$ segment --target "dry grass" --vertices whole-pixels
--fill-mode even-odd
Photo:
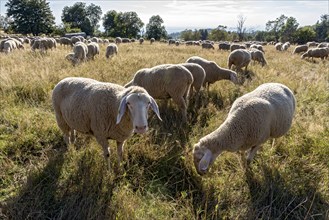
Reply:
[[[209,97],[203,94],[204,104],[196,109],[189,108],[189,125],[185,127],[181,125],[179,115],[174,105],[169,107],[159,106],[164,122],[160,122],[152,115],[150,119],[151,130],[146,134],[133,136],[126,144],[124,174],[117,176],[106,171],[101,149],[92,137],[79,135],[76,147],[66,148],[61,133],[56,124],[51,104],[51,90],[57,82],[66,76],[82,76],[122,84],[127,83],[138,69],[165,63],[182,63],[190,56],[197,55],[215,61],[221,66],[226,67],[228,52],[201,49],[197,47],[171,46],[157,43],[150,46],[147,41],[144,45],[134,44],[119,45],[119,55],[109,60],[105,60],[105,46],[101,46],[101,56],[90,62],[74,67],[63,58],[71,50],[63,47],[43,55],[26,50],[0,56],[0,218],[9,219],[329,219],[329,62],[318,60],[314,62],[303,60],[297,55],[291,55],[291,51],[285,52],[275,51],[273,46],[265,46],[268,66],[251,65],[249,69],[252,79],[247,81],[241,86],[234,85],[228,81],[222,81],[212,85]],[[201,137],[217,128],[224,120],[234,99],[266,82],[281,82],[293,90],[297,99],[297,110],[293,125],[288,135],[276,140],[273,149],[269,140],[260,151],[251,166],[251,172],[245,172],[240,166],[237,154],[225,153],[217,159],[208,177],[202,178],[197,175],[192,163],[191,151],[193,146]],[[115,163],[116,157],[114,153],[111,157]]]

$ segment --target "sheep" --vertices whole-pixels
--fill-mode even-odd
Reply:
[[[245,67],[245,71],[247,71],[247,68],[251,60],[251,55],[249,51],[245,49],[237,49],[233,51],[229,54],[228,61],[228,68],[231,69],[232,65],[235,65],[236,69],[242,71],[241,67]]]
[[[209,61],[203,58],[196,56],[192,56],[186,60],[186,63],[194,63],[198,64],[205,70],[206,76],[204,82],[204,87],[207,87],[208,94],[209,92],[209,85],[216,82],[216,81],[223,80],[229,80],[236,84],[239,84],[238,80],[236,72],[235,72],[231,70],[219,67],[214,61]]]
[[[318,48],[329,47],[329,43],[325,42],[321,42],[323,43],[319,43],[317,46]]]
[[[290,44],[291,43],[287,42],[283,44],[281,49],[282,51],[286,51],[290,46]]]
[[[151,38],[150,40],[150,44],[153,44],[155,42],[155,38]]]
[[[128,38],[122,38],[122,43],[131,43],[131,40]]]
[[[292,53],[293,54],[304,52],[306,52],[308,49],[308,45],[304,44],[306,45],[300,45],[295,47]]]
[[[198,173],[202,175],[206,174],[217,157],[224,151],[228,151],[233,152],[242,151],[243,155],[242,159],[245,165],[250,163],[261,145],[270,138],[277,138],[282,136],[288,132],[291,126],[296,106],[296,100],[291,90],[285,85],[278,83],[265,83],[256,88],[255,90],[242,96],[235,100],[225,120],[218,129],[200,139],[198,143],[194,145],[193,154],[194,164]],[[244,158],[246,149],[248,152],[247,158]]]
[[[311,41],[313,42],[309,42],[305,43],[309,46],[307,47],[315,47],[319,44],[317,42]]]
[[[174,44],[175,44],[176,40],[172,39],[169,39],[168,42],[169,45]]]
[[[228,43],[223,42],[225,43],[219,43],[219,50],[230,50],[230,44]]]
[[[202,43],[201,45],[203,49],[215,49],[213,45],[210,43]]]
[[[251,49],[254,48],[259,50],[263,52],[264,54],[265,52],[262,45],[258,44],[251,44],[249,48]]]
[[[87,44],[88,50],[88,52],[86,56],[87,56],[87,59],[92,59],[93,59],[93,61],[95,56],[100,54],[100,51],[98,43],[94,42],[90,42],[92,43]]]
[[[206,75],[205,70],[199,64],[193,63],[181,63],[184,67],[190,71],[193,77],[193,82],[190,91],[190,96],[192,96],[192,93],[195,93],[197,98],[199,97],[198,95],[201,88],[204,83],[204,82]],[[193,88],[196,91],[194,92],[193,92]]]
[[[263,52],[257,49],[253,48],[250,50],[251,58],[251,59],[260,63],[261,63],[262,66],[266,65],[267,63],[265,59],[264,54]]]
[[[81,62],[82,62],[86,61],[88,52],[88,48],[86,44],[82,42],[78,42],[74,45],[73,52],[74,52],[74,56],[72,60],[73,65],[75,65]]]
[[[122,43],[122,38],[120,37],[116,37],[115,39],[115,43],[118,44]]]
[[[66,45],[73,46],[73,44],[69,38],[65,37],[61,37],[59,40],[60,44],[65,46]]]
[[[246,49],[246,47],[242,45],[236,44],[231,44],[230,46],[230,50],[231,52],[237,49]]]
[[[163,64],[150,68],[146,68],[138,70],[131,81],[124,86],[127,87],[134,85],[140,86],[146,89],[151,96],[156,99],[167,99],[171,97],[178,106],[181,111],[183,123],[187,123],[187,110],[189,94],[190,88],[193,82],[193,77],[190,71],[182,65],[176,64]]]
[[[180,45],[180,41],[175,41],[175,45],[178,46]]]
[[[140,38],[139,41],[140,44],[143,44],[144,40],[144,38]]]
[[[118,52],[118,48],[116,44],[115,43],[111,43],[107,46],[106,51],[106,58],[108,58],[112,56],[117,54]]]
[[[328,58],[329,50],[329,48],[311,48],[313,49],[308,49],[308,51],[303,54],[302,53],[301,59],[304,59],[306,57],[311,57],[313,61],[313,57],[317,58],[321,58],[323,60],[324,58]]]
[[[282,49],[282,45],[284,45],[280,42],[279,42],[275,44],[275,49],[279,51],[283,50]]]
[[[14,41],[15,40],[8,40],[6,41],[5,41],[3,45],[3,49],[2,51],[7,54],[8,53],[12,52],[13,50],[17,49],[16,44]]]
[[[159,119],[161,119],[158,107],[154,99],[149,95],[145,89],[135,86],[129,88],[125,88],[117,84],[100,82],[89,78],[69,77],[62,80],[54,87],[52,95],[52,102],[55,113],[57,124],[64,134],[64,139],[67,145],[75,143],[75,135],[76,131],[87,134],[92,134],[96,139],[98,143],[102,146],[105,159],[107,163],[109,170],[111,169],[109,158],[110,154],[108,142],[108,138],[116,141],[117,145],[118,159],[119,167],[122,160],[123,148],[125,141],[134,133],[145,133],[148,129],[148,125],[147,121],[148,115],[147,111],[149,107],[154,111]]]

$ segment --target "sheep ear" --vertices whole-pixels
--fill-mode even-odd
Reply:
[[[162,119],[161,119],[158,106],[154,99],[150,96],[150,105],[152,109],[156,114],[158,118],[162,121]]]
[[[208,169],[210,162],[212,158],[212,152],[208,149],[207,149],[204,155],[200,161],[199,163],[199,167],[198,167],[200,171],[206,171]]]
[[[126,110],[126,102],[127,96],[124,96],[121,100],[118,110],[117,121],[116,119],[116,124],[119,124]]]

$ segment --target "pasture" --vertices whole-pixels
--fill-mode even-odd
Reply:
[[[225,80],[210,85],[210,93],[202,92],[201,97],[202,102],[195,103],[191,99],[188,111],[188,125],[182,125],[180,115],[175,104],[164,105],[158,100],[162,122],[152,113],[149,119],[150,130],[144,135],[135,135],[126,142],[124,156],[124,171],[119,175],[107,171],[101,147],[96,143],[94,137],[78,134],[78,140],[75,146],[66,147],[62,134],[57,125],[51,102],[52,89],[62,79],[69,76],[82,76],[123,85],[131,80],[134,73],[139,69],[166,63],[181,63],[195,55],[214,61],[222,67],[227,68],[228,51],[210,50],[194,46],[170,46],[156,42],[151,46],[148,41],[141,45],[137,43],[119,44],[119,54],[108,61],[105,57],[105,45],[101,45],[101,55],[94,60],[74,66],[63,57],[73,49],[61,46],[44,54],[31,52],[30,47],[8,54],[0,53],[0,218],[9,219],[329,219],[329,60],[302,60],[299,55],[291,55],[294,45],[286,51],[276,51],[273,45],[264,46],[268,65],[251,64],[248,69],[251,77],[239,86]],[[207,176],[201,177],[197,174],[192,161],[192,147],[200,138],[216,129],[224,121],[231,106],[235,99],[265,82],[277,82],[285,84],[294,92],[298,107],[289,133],[273,142],[268,140],[256,155],[249,172],[241,167],[238,154],[225,152],[218,157]],[[114,140],[110,140],[111,160],[115,164],[117,158]]]

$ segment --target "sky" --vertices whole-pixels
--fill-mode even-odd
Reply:
[[[66,0],[47,0],[56,19],[56,24],[61,24],[61,17],[62,11],[65,6],[71,6],[76,2],[83,2],[88,5],[92,3],[101,7],[103,14],[110,10],[114,10],[124,12],[133,11],[137,13],[145,25],[149,22],[149,18],[154,15],[159,15],[164,20],[164,24],[168,33],[189,29],[193,29],[215,28],[219,25],[223,25],[228,27],[228,29],[232,29],[237,26],[238,16],[241,15],[246,18],[245,27],[250,30],[264,30],[266,22],[270,20],[274,20],[282,14],[296,18],[300,26],[313,25],[319,20],[321,15],[325,14],[329,14],[329,0],[315,0],[311,1],[301,0],[290,0],[280,1],[260,0],[246,1],[242,0],[236,1],[230,0],[204,1],[200,0],[186,1],[176,0],[168,1],[164,0],[162,1],[124,0],[106,1],[102,0],[86,1],[82,0],[78,1]],[[0,0],[0,14],[5,16],[6,10],[5,4],[8,0]]]

